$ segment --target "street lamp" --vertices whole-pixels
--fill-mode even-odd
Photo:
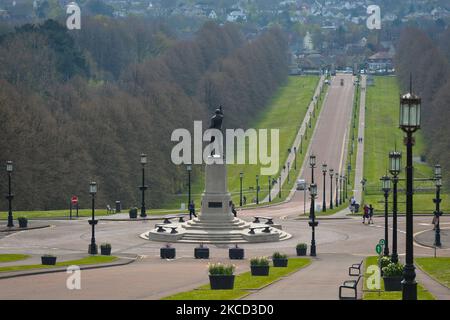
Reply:
[[[271,181],[271,176],[268,176],[268,182],[269,198],[269,203],[272,201],[271,196],[271,183],[272,179]]]
[[[397,192],[398,176],[401,170],[401,152],[393,151],[389,153],[390,166],[390,170],[389,170],[393,177],[392,179],[393,183],[393,219],[392,226],[393,224],[392,243],[392,250],[391,261],[395,263],[399,262],[398,261],[397,244],[397,214],[398,210],[397,197]]]
[[[309,164],[311,169],[311,183],[314,183],[314,169],[316,166],[316,156],[314,154],[310,154],[309,160]]]
[[[256,204],[259,204],[259,175],[256,175]]]
[[[240,207],[242,207],[243,203],[243,193],[242,195],[243,187],[243,179],[244,173],[242,172],[240,172]]]
[[[287,174],[288,176],[287,175],[288,179],[288,184],[290,181],[290,162],[288,162],[287,165],[288,170]]]
[[[89,193],[91,194],[92,198],[92,216],[90,221],[89,219],[89,223],[92,227],[92,231],[91,244],[90,244],[88,249],[88,253],[94,255],[98,253],[98,249],[95,240],[95,226],[98,222],[98,220],[95,220],[95,196],[97,192],[97,186],[96,182],[91,182],[90,184]]]
[[[192,165],[188,164],[186,168],[187,168],[188,176],[188,207],[191,203],[191,179]]]
[[[336,181],[336,192],[335,207],[337,208],[339,205],[339,198],[338,200],[339,192],[339,174],[340,173],[336,172],[335,183]]]
[[[279,180],[279,196],[280,200],[282,196],[281,192],[282,192],[281,178],[281,175],[280,173]]]
[[[343,177],[341,174],[339,177],[339,193],[340,191],[339,198],[339,204],[342,204],[343,192],[342,187]]]
[[[295,146],[294,148],[294,170],[297,170],[297,155],[296,157],[297,152],[297,148]]]
[[[322,203],[323,208],[322,212],[326,212],[326,182],[327,164],[325,163],[322,164],[323,180],[323,205]]]
[[[334,169],[330,168],[329,172],[330,178],[330,209],[333,209],[333,181]]]
[[[141,194],[142,194],[141,199],[141,210],[140,217],[144,218],[144,217],[148,216],[146,215],[145,200],[145,191],[148,187],[145,184],[145,166],[147,162],[147,155],[144,153],[142,153],[140,157],[140,162],[142,166],[142,185],[140,186]]]
[[[382,184],[382,189],[384,193],[385,203],[385,233],[384,256],[389,256],[388,235],[388,200],[390,189],[391,189],[390,184],[391,180],[389,176],[385,175],[380,179]]]
[[[435,240],[434,245],[437,247],[441,247],[440,230],[440,215],[441,217],[442,213],[440,210],[440,201],[441,203],[440,194],[440,189],[442,185],[442,178],[441,167],[439,164],[435,166],[435,178],[436,194],[436,198],[433,200],[435,204],[435,209],[434,213],[436,221],[435,224]]]
[[[399,127],[406,133],[405,142],[407,152],[406,175],[407,184],[406,187],[406,253],[405,264],[402,283],[402,300],[417,300],[417,284],[415,280],[416,275],[414,263],[413,242],[413,154],[412,150],[414,144],[413,133],[420,129],[421,111],[421,98],[412,93],[412,79],[410,79],[410,92],[405,94],[400,97],[400,104]]]
[[[11,186],[11,178],[13,170],[13,162],[11,161],[7,161],[6,165],[6,169],[8,176],[8,196],[7,194],[6,198],[8,201],[8,218],[7,227],[12,228],[10,227],[14,227],[13,219],[12,204],[12,200],[14,196],[12,193]]]
[[[315,232],[315,228],[318,224],[319,223],[315,221],[315,199],[317,195],[317,185],[314,183],[312,183],[309,188],[311,200],[310,218],[309,225],[312,229],[311,247],[310,252],[310,256],[316,256]]]

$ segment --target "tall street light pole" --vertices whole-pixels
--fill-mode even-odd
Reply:
[[[342,204],[343,196],[343,191],[342,187],[343,177],[341,174],[339,177],[339,193],[340,191],[339,198],[339,202],[340,206]]]
[[[188,178],[188,207],[191,203],[191,179],[192,165],[188,164],[187,166]]]
[[[314,169],[316,166],[316,157],[314,154],[310,154],[309,160],[309,164],[311,169],[311,185],[315,185],[314,180]],[[313,206],[315,205],[314,201],[311,201],[311,205],[310,214],[314,211],[314,207]],[[316,192],[317,190],[317,184],[316,186]],[[311,215],[310,216],[311,218]]]
[[[315,233],[315,228],[318,224],[318,223],[315,219],[315,199],[317,195],[317,185],[314,183],[312,183],[309,188],[311,200],[310,217],[309,225],[312,229],[311,247],[310,252],[310,256],[316,256],[316,252]]]
[[[279,196],[280,200],[282,197],[282,193],[281,195],[282,191],[282,187],[281,180],[282,182],[281,178],[281,174],[280,173],[279,180]]]
[[[11,183],[11,179],[13,170],[13,162],[11,161],[7,161],[6,165],[6,169],[8,176],[8,196],[7,194],[6,198],[8,201],[8,218],[7,227],[12,228],[10,227],[14,227],[13,219],[12,204],[12,198],[13,200],[14,196],[12,193]]]
[[[294,170],[297,170],[297,149],[298,148],[294,147]]]
[[[91,243],[89,246],[88,253],[94,255],[98,253],[98,248],[96,244],[95,237],[95,226],[98,222],[98,220],[95,220],[95,196],[97,192],[97,186],[96,182],[91,182],[90,185],[90,191],[89,189],[92,199],[92,216],[90,221],[89,219],[89,224],[90,224],[92,228]]]
[[[326,180],[327,168],[327,164],[325,163],[322,164],[323,180],[323,202],[322,207],[323,207],[322,211],[325,212],[326,212]]]
[[[404,141],[407,149],[406,174],[406,253],[402,284],[402,300],[417,300],[417,283],[415,280],[416,274],[415,272],[413,246],[413,160],[413,146],[414,144],[413,133],[420,129],[421,111],[421,98],[412,93],[412,80],[411,78],[410,92],[405,94],[400,97],[400,108],[399,127],[405,132],[406,136]]]
[[[259,175],[256,175],[256,204],[259,204]]]
[[[382,183],[382,189],[384,193],[385,204],[385,208],[384,212],[385,216],[385,233],[384,238],[385,242],[384,247],[384,256],[389,256],[388,232],[388,200],[390,189],[390,184],[391,180],[389,176],[385,175],[380,179]]]
[[[339,198],[338,200],[339,192],[339,174],[340,173],[336,172],[335,183],[336,181],[336,192],[335,207],[337,208],[339,205]]]
[[[330,176],[330,209],[333,209],[333,181],[334,169],[330,168],[329,172]]]
[[[268,176],[268,182],[269,198],[269,203],[272,201],[271,196],[271,183],[272,181],[271,176]]]
[[[243,189],[243,179],[244,173],[242,172],[240,172],[240,207],[242,207],[243,203],[243,193],[242,195]]]
[[[144,218],[145,217],[147,216],[146,212],[145,201],[145,191],[148,187],[145,184],[145,166],[147,162],[147,157],[145,153],[142,153],[140,157],[140,161],[142,168],[142,185],[140,186],[141,194],[141,210],[140,217]]]
[[[434,245],[437,247],[441,247],[440,226],[440,215],[441,217],[442,213],[440,210],[440,201],[441,203],[440,194],[440,189],[442,185],[442,178],[441,167],[439,164],[435,166],[435,178],[436,194],[436,198],[433,200],[435,204],[435,211],[434,213],[436,221],[435,224],[435,238]]]
[[[392,236],[392,249],[391,260],[394,264],[398,262],[397,243],[397,214],[398,210],[397,197],[398,175],[400,174],[401,168],[401,153],[396,151],[392,151],[389,153],[390,167],[390,172],[392,176],[393,188],[393,216],[392,225],[393,229]]]

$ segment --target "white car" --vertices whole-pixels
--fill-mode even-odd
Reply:
[[[306,181],[303,179],[298,179],[297,182],[297,188],[295,189],[300,190],[305,190],[306,186]]]

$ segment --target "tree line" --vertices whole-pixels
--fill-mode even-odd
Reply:
[[[427,142],[426,152],[427,162],[431,165],[438,163],[442,166],[443,176],[443,182],[448,188],[450,184],[450,125],[450,111],[449,107],[450,99],[450,29],[434,35],[435,41],[425,32],[415,28],[408,28],[403,31],[399,40],[396,58],[397,73],[404,91],[409,90],[410,73],[413,77],[413,91],[422,97],[422,124],[421,128]]]
[[[173,144],[169,139],[174,128],[192,128],[194,120],[208,121],[212,111],[220,104],[225,107],[227,127],[245,127],[259,111],[263,109],[277,88],[285,81],[287,74],[287,45],[283,33],[277,28],[270,29],[251,42],[246,41],[238,28],[230,23],[220,26],[210,22],[205,24],[190,41],[178,40],[167,25],[133,17],[122,20],[96,16],[84,18],[82,30],[68,31],[62,22],[48,20],[38,25],[23,25],[0,35],[0,151],[0,163],[13,159],[15,166],[13,182],[15,208],[23,210],[45,210],[66,208],[71,195],[79,195],[81,206],[89,206],[88,185],[91,180],[98,182],[97,204],[101,207],[120,199],[125,207],[139,205],[140,166],[139,156],[142,151],[148,155],[147,176],[148,190],[146,200],[148,207],[162,207],[173,194],[181,192],[186,188],[185,168],[171,164],[170,155]],[[6,172],[0,180],[0,192],[6,193]],[[5,210],[7,201],[0,201],[0,209]]]

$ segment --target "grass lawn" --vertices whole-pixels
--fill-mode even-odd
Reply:
[[[304,267],[310,264],[310,259],[306,258],[290,258],[289,260],[288,267],[284,268],[277,268],[271,267],[270,269],[269,276],[251,276],[251,272],[246,272],[236,276],[234,288],[233,290],[211,290],[209,284],[200,287],[191,291],[183,292],[163,298],[163,300],[230,300],[237,299],[249,293],[249,290],[254,290],[259,289],[281,278],[299,270]]]
[[[364,166],[364,176],[367,180],[366,189],[364,196],[364,203],[372,204],[377,212],[383,212],[384,208],[383,201],[383,196],[380,189],[380,178],[385,174],[388,167],[388,157],[389,151],[393,151],[396,145],[397,150],[402,152],[402,166],[406,166],[406,150],[403,144],[403,132],[398,128],[399,100],[400,93],[396,77],[378,76],[374,78],[374,86],[367,86],[366,104]],[[415,190],[414,213],[432,213],[434,209],[434,186],[432,182],[421,182],[415,181],[414,186]],[[413,150],[415,159],[414,164],[414,178],[429,178],[433,176],[433,164],[428,164],[416,161],[418,157],[424,154],[426,145],[421,131],[415,132],[416,143]],[[398,186],[399,190],[399,212],[405,212],[404,195],[405,181],[400,181]],[[441,208],[444,212],[450,210],[450,203],[448,195],[443,189]],[[400,179],[405,179],[404,169],[400,175]]]
[[[438,257],[436,258],[415,258],[416,263],[423,271],[427,273],[433,278],[441,283],[450,289],[450,257]]]
[[[280,88],[264,111],[260,113],[254,123],[249,124],[248,128],[263,129],[279,129],[279,144],[280,166],[276,175],[271,177],[277,178],[282,169],[282,165],[286,160],[288,154],[287,150],[293,143],[299,128],[306,114],[307,109],[310,103],[319,80],[319,76],[293,76],[288,78],[287,84]],[[268,176],[261,176],[260,173],[260,164],[250,165],[252,164],[240,165],[235,164],[227,166],[228,180],[228,188],[233,200],[235,204],[239,205],[239,198],[240,184],[239,173],[244,171],[243,186],[243,193],[247,199],[249,204],[256,195],[256,174],[260,176],[260,188],[259,199],[264,199],[268,193]],[[200,202],[201,194],[204,188],[204,175],[195,177],[192,187],[192,196],[195,201],[198,209]],[[165,207],[172,208],[179,208],[182,202],[186,203],[186,194],[174,195],[173,200],[166,204]],[[295,181],[295,177],[297,176],[302,163],[302,154],[297,150],[297,172],[293,170],[294,164],[291,165],[291,186]],[[283,200],[287,195],[291,187],[286,186],[286,191],[282,192]],[[308,144],[310,140],[311,129],[308,129]],[[307,145],[303,144],[303,150],[306,150]]]
[[[0,254],[0,263],[17,261],[26,259],[30,257],[29,255],[23,254]]]
[[[109,263],[118,259],[114,256],[89,256],[84,258],[76,260],[65,261],[61,262],[57,262],[56,265],[52,266],[38,264],[34,265],[22,265],[14,266],[0,267],[0,272],[8,272],[28,270],[41,269],[45,269],[65,266],[76,265],[85,265],[98,264]]]
[[[364,288],[363,300],[402,300],[402,292],[398,291],[388,292],[384,291],[384,283],[382,278],[380,282],[381,288],[381,292],[375,291],[368,291],[366,280],[370,275],[366,271],[368,266],[373,265],[378,265],[377,259],[376,255],[365,258],[364,269],[365,267],[363,288]],[[418,300],[435,300],[435,298],[432,294],[419,284],[417,285],[418,295]]]
[[[69,218],[70,214],[68,209],[63,210],[35,211],[13,211],[14,218],[23,217],[30,219],[37,218]],[[173,210],[163,209],[158,209],[148,210],[147,208],[146,213],[149,215],[162,215],[171,214],[175,212]],[[79,209],[79,217],[90,217],[92,213],[91,209]],[[97,216],[106,216],[107,214],[106,209],[96,209],[95,214]],[[7,220],[7,212],[0,212],[0,220]],[[72,217],[76,219],[76,210],[72,210]],[[128,213],[128,209],[124,209],[120,212],[124,213]],[[187,211],[176,210],[175,213],[183,212],[187,213]]]

